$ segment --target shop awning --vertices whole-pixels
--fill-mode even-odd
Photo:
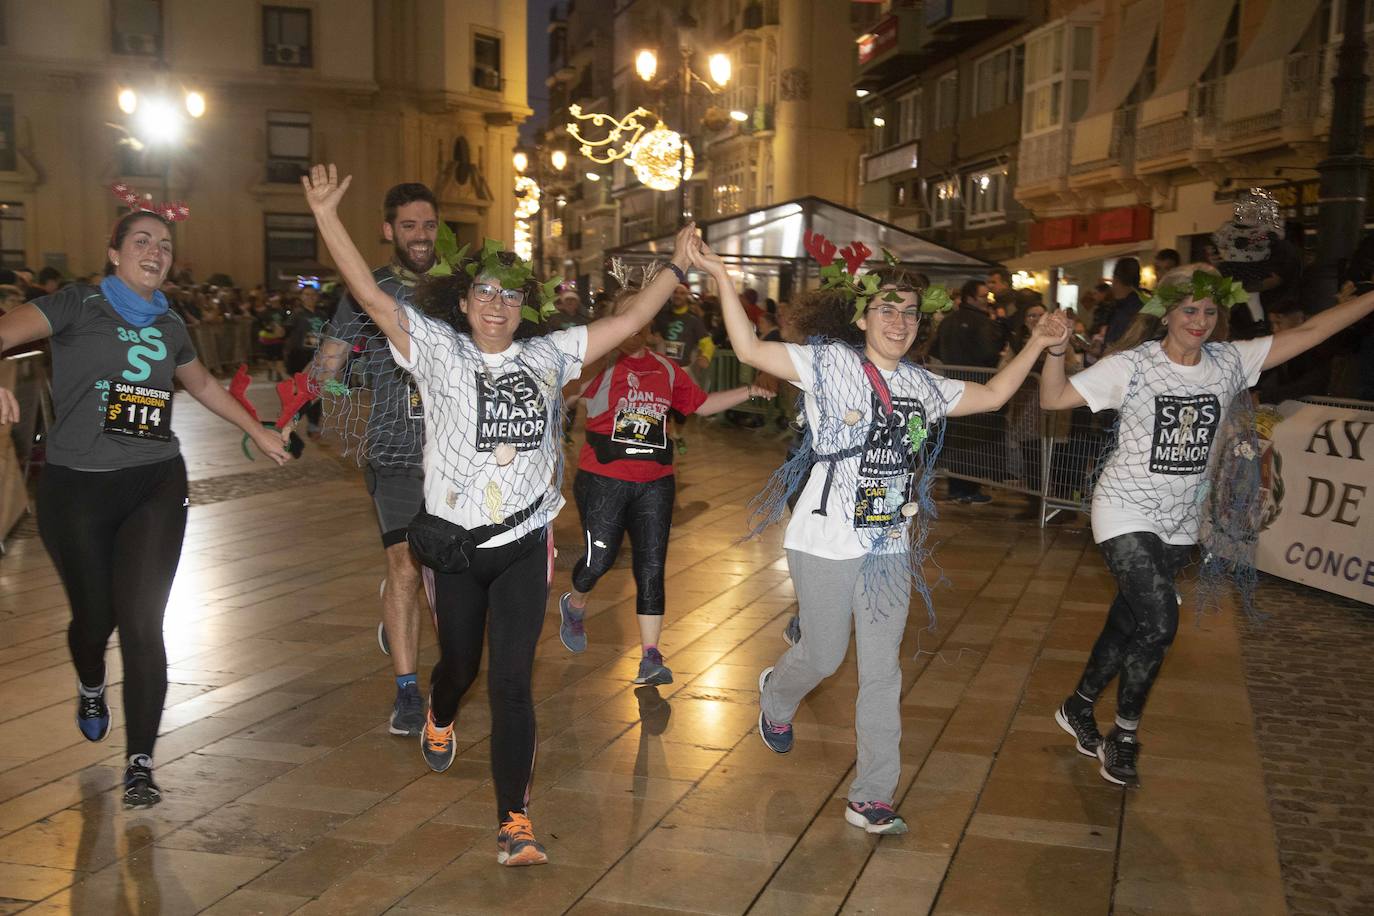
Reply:
[[[1123,244],[1088,246],[1073,248],[1033,252],[1020,257],[1007,260],[1004,265],[1010,270],[1031,272],[1093,261],[1105,260],[1122,256],[1135,254],[1151,243],[1145,242],[1132,242]]]
[[[1214,57],[1219,47],[1235,4],[1235,0],[1215,0],[1215,2],[1191,5],[1185,18],[1183,34],[1167,71],[1163,73],[1152,95],[1141,104],[1139,123],[1143,125],[1165,120],[1187,112],[1190,92]]]
[[[1114,112],[1121,107],[1140,78],[1159,29],[1162,0],[1139,0],[1122,11],[1113,54],[1089,105],[1084,117]]]
[[[935,242],[900,227],[818,197],[805,197],[736,214],[700,224],[702,235],[715,252],[730,262],[769,261],[806,261],[809,257],[802,242],[806,231],[818,232],[841,248],[858,239],[874,251],[870,262],[882,263],[881,246],[891,251],[903,264],[935,274],[982,275],[993,263]],[[631,261],[653,256],[666,256],[672,252],[673,236],[667,235],[609,250],[606,254]]]

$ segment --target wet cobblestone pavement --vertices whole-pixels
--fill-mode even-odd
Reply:
[[[1374,608],[1266,575],[1257,593],[1257,605],[1271,617],[1262,623],[1247,623],[1240,628],[1242,653],[1288,903],[1293,914],[1374,914],[1374,734],[1369,725],[1374,701]]]

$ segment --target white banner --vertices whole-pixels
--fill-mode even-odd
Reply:
[[[1289,402],[1279,406],[1280,419],[1266,432],[1262,423],[1263,485],[1267,491],[1256,565],[1262,571],[1374,605],[1374,468],[1374,410]]]

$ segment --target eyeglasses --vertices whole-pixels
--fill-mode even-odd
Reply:
[[[885,321],[894,323],[900,318],[910,324],[918,324],[921,316],[919,307],[912,306],[903,310],[891,305],[882,305],[868,308],[868,312],[875,312]]]
[[[491,302],[499,294],[503,305],[513,308],[517,308],[524,304],[525,294],[522,290],[505,289],[492,284],[484,283],[477,283],[472,286],[474,297],[480,302]]]

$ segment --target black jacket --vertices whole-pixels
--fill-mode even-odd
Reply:
[[[1004,326],[993,318],[985,311],[974,306],[961,305],[943,320],[939,327],[934,351],[934,355],[947,365],[989,367],[996,367],[1002,350],[1006,342],[1006,331]]]

